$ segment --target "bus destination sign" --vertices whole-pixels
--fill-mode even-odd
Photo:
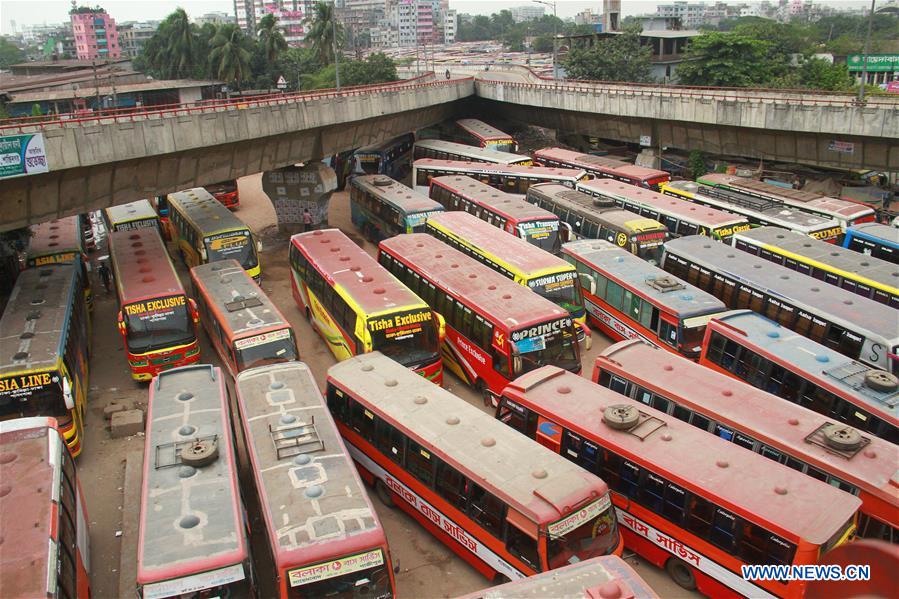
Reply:
[[[375,549],[370,551],[346,557],[331,561],[291,570],[288,574],[290,586],[294,587],[314,583],[323,580],[356,572],[366,569],[383,565],[385,563],[382,549]]]

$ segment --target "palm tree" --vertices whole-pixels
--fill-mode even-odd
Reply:
[[[272,14],[266,14],[260,21],[258,25],[258,33],[260,47],[269,65],[274,65],[281,53],[287,49],[287,44],[281,32],[277,27],[277,18]]]
[[[194,27],[190,22],[188,15],[182,8],[178,8],[166,18],[160,28],[164,28],[164,43],[159,56],[163,61],[169,77],[184,78],[190,76],[193,67],[194,47]]]
[[[337,21],[333,3],[320,1],[315,4],[311,18],[307,18],[305,22],[309,27],[306,38],[312,41],[312,47],[322,62],[329,64],[334,61],[334,34],[336,30],[337,47],[343,46],[344,36],[344,29],[341,23]]]
[[[211,50],[209,56],[210,70],[213,76],[229,83],[236,82],[238,89],[242,82],[251,76],[250,62],[251,56],[250,41],[235,23],[228,23],[219,27],[210,44]]]

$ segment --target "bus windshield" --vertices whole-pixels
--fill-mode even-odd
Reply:
[[[0,379],[0,420],[16,417],[25,417],[37,415],[59,417],[66,417],[69,413],[64,401],[59,373],[54,371],[27,375],[16,375]]]
[[[510,153],[515,152],[517,148],[513,139],[502,139],[500,140],[489,140],[485,142],[484,147],[487,149]]]
[[[519,223],[518,227],[521,238],[538,247],[552,253],[559,249],[559,220],[551,220],[549,221],[527,221]]]
[[[334,577],[290,587],[287,595],[288,599],[315,599],[322,598],[345,599],[380,599],[392,596],[389,574],[385,564]]]
[[[371,318],[368,322],[368,329],[371,335],[373,351],[379,351],[403,365],[413,369],[421,365],[432,362],[437,359],[439,348],[437,327],[430,310],[421,309],[403,313]]]
[[[546,365],[552,365],[575,372],[580,366],[580,360],[577,340],[572,318],[564,318],[559,320],[540,324],[513,332],[511,337],[514,344],[514,374],[517,376]]]
[[[436,211],[431,211],[412,213],[407,214],[405,218],[406,220],[407,229],[414,233],[425,233],[425,225],[427,220],[431,215],[442,212],[442,210],[438,210]]]
[[[239,370],[275,363],[297,360],[296,346],[291,329],[286,328],[242,339],[238,339],[234,343]]]
[[[643,259],[653,266],[658,266],[660,265],[663,252],[663,245],[660,243],[644,243],[638,242],[637,256]]]
[[[575,312],[581,309],[583,305],[583,300],[580,287],[577,281],[576,272],[569,271],[536,278],[528,281],[528,286],[539,295],[549,300],[570,312]]]
[[[191,343],[195,337],[185,295],[169,297],[132,303],[123,307],[126,329],[126,338],[128,349],[131,353],[139,354],[173,346]]]
[[[256,251],[248,230],[234,231],[210,236],[204,239],[208,254],[208,263],[227,259],[234,259],[246,270],[256,267],[258,263]]]
[[[612,553],[618,541],[617,521],[610,497],[607,495],[596,500],[584,508],[548,526],[547,556],[549,568],[554,569],[597,556]]]

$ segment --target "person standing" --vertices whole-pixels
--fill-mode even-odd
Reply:
[[[111,273],[105,261],[100,263],[97,272],[106,291],[108,294],[110,292],[111,280]]]
[[[307,231],[311,230],[313,222],[312,216],[308,208],[304,208],[302,217],[303,227],[303,232],[307,232]]]

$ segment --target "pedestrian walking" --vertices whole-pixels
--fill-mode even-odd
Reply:
[[[304,208],[302,217],[303,221],[303,232],[310,231],[313,223],[312,216],[308,208]]]
[[[111,280],[111,272],[105,262],[101,262],[98,268],[98,274],[105,289],[108,294],[110,292]]]

